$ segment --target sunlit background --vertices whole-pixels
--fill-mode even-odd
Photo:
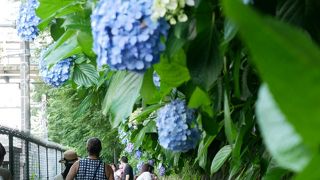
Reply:
[[[20,81],[21,83],[20,74],[20,65],[21,59],[24,55],[24,50],[22,46],[22,40],[18,37],[16,29],[15,30],[16,19],[18,15],[20,5],[20,1],[14,0],[0,0],[0,125],[20,130],[22,130],[21,111],[21,96]],[[34,50],[35,52],[37,41],[30,44],[31,49],[30,70],[30,92],[34,91],[34,84],[41,83],[38,79],[37,61],[34,55]],[[31,125],[31,129],[35,130],[34,129],[35,122],[39,120],[37,113],[32,113],[34,109],[41,108],[41,105],[32,101],[32,98],[30,98],[31,114]],[[32,134],[39,134],[36,132],[32,132]]]

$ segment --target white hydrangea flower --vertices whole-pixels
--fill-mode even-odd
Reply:
[[[173,25],[177,23],[178,22],[185,22],[188,20],[188,16],[184,13],[184,10],[185,6],[193,6],[195,5],[195,1],[193,0],[154,0],[154,2],[152,8],[152,19],[155,20],[159,19],[160,18],[165,18],[169,23]]]

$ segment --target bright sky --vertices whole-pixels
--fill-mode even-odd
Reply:
[[[8,0],[0,0],[0,23],[2,23],[6,21],[14,21],[17,16],[17,14],[19,7],[20,1]]]
[[[8,127],[20,129],[21,125],[20,104],[20,93],[19,84],[5,84],[3,79],[0,78],[0,124]],[[20,1],[6,0],[0,0],[0,25],[7,24],[13,24],[18,14],[18,12]],[[14,28],[0,28],[0,41],[12,40],[17,38]],[[0,52],[1,54],[6,52]],[[4,63],[10,63],[9,61]]]

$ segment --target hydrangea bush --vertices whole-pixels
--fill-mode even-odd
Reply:
[[[164,176],[166,172],[166,171],[165,167],[161,164],[158,169],[159,173],[160,176]]]
[[[144,163],[143,161],[139,161],[137,165],[137,168],[139,172],[142,170],[142,167]]]
[[[152,8],[152,18],[156,20],[157,19],[165,17],[172,25],[176,24],[178,20],[178,22],[185,22],[188,20],[188,16],[185,13],[184,8],[187,6],[194,6],[195,4],[194,0],[154,0],[154,2]]]
[[[140,159],[142,155],[142,151],[138,150],[135,152],[135,157],[138,159]]]
[[[132,152],[134,148],[134,144],[129,142],[126,146],[125,151],[129,153],[133,153]]]
[[[143,72],[153,64],[159,62],[160,54],[166,48],[161,41],[161,37],[166,37],[169,27],[165,20],[159,19],[155,21],[151,19],[151,14],[152,0],[116,0],[112,1],[106,0],[101,0],[91,15],[91,23],[94,42],[94,50],[97,55],[97,64],[100,66],[107,64],[114,70],[128,70],[138,72]]]
[[[40,22],[40,18],[38,17],[37,16],[35,12],[36,8],[39,6],[39,2],[36,0],[30,0],[23,4],[21,4],[19,14],[17,20],[17,32],[19,37],[25,41],[31,41],[35,39],[38,35],[39,34],[39,30],[37,26]]]
[[[71,76],[71,70],[73,63],[73,58],[71,57],[60,61],[56,64],[49,68],[44,60],[41,60],[40,64],[40,74],[44,82],[54,87],[59,87],[63,85]]]
[[[198,128],[195,120],[194,111],[187,108],[185,101],[177,99],[172,101],[168,104],[161,108],[158,112],[156,125],[158,130],[159,140],[160,145],[165,148],[177,152],[185,152],[196,147],[200,138],[200,132]]]

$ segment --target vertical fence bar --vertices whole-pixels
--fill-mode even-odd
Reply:
[[[29,162],[29,142],[27,139],[25,142],[25,146],[26,154],[25,152],[26,156],[26,176],[27,178],[25,179],[30,179],[30,175]]]
[[[48,163],[49,165],[48,158],[48,149],[46,146],[46,154],[47,168],[47,179],[49,179],[49,166]]]
[[[11,134],[9,134],[9,168],[12,175],[14,176],[14,155],[13,140],[13,135]]]
[[[56,166],[56,170],[55,174],[58,174],[58,162],[57,153],[57,149],[55,149],[55,160],[56,164],[55,168]]]
[[[40,157],[40,148],[39,144],[37,145],[38,151],[38,164],[39,164],[38,169],[39,179],[41,175],[41,168],[40,164],[41,166]]]

